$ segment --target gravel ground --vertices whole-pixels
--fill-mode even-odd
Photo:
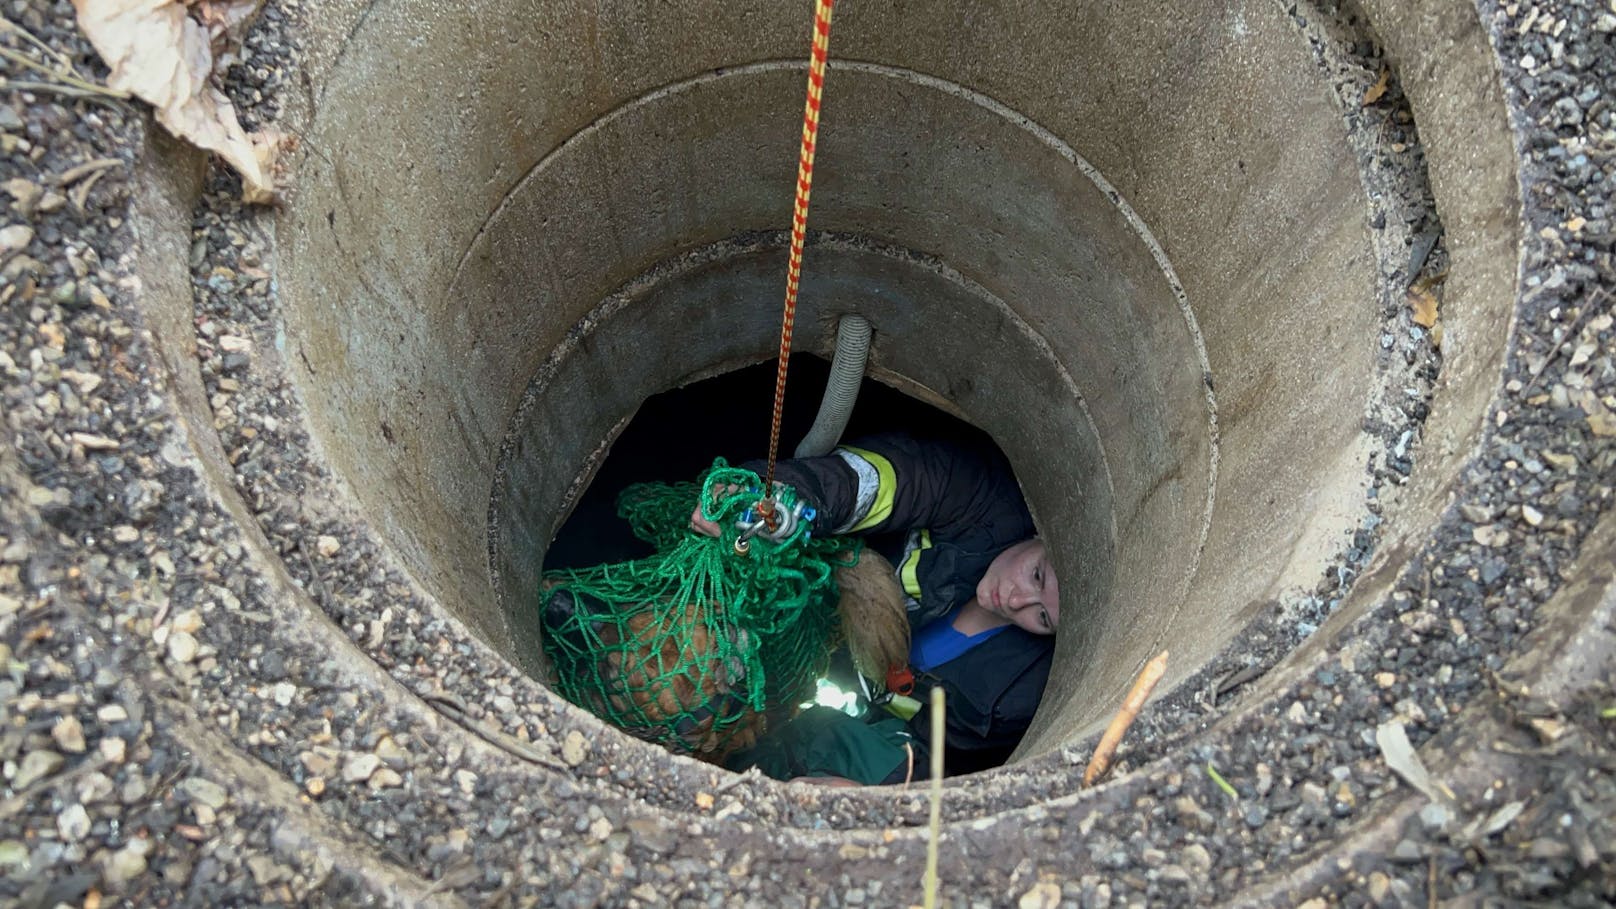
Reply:
[[[6,405],[0,465],[0,748],[0,895],[26,905],[89,904],[107,893],[140,904],[390,903],[879,905],[915,903],[925,806],[921,798],[790,790],[624,745],[493,656],[397,570],[310,455],[273,341],[266,217],[232,205],[233,178],[215,171],[191,229],[198,377],[175,376],[160,362],[133,268],[134,164],[151,128],[132,104],[11,90],[0,99],[0,179],[10,197],[0,241],[0,362]],[[1589,421],[1616,404],[1611,298],[1595,288],[1616,286],[1610,188],[1616,184],[1616,12],[1590,4],[1480,5],[1510,88],[1524,193],[1524,294],[1506,384],[1482,452],[1431,544],[1398,560],[1398,588],[1298,681],[1263,701],[1225,713],[1239,686],[1275,662],[1341,593],[1326,580],[1304,616],[1296,604],[1251,631],[1180,694],[1154,707],[1128,760],[1142,771],[1080,798],[1070,797],[1076,761],[1057,754],[950,792],[943,866],[976,868],[968,886],[987,904],[1262,901],[1397,905],[1433,898],[1596,905],[1616,899],[1610,676],[1545,699],[1510,680],[1516,658],[1612,495],[1616,446]],[[278,118],[277,91],[289,83],[299,7],[272,6],[227,77],[249,124]],[[1397,782],[1372,739],[1375,725],[1395,716],[1427,755],[1452,755],[1455,798],[1443,817]],[[17,0],[5,13],[90,73],[104,73],[72,28],[70,4]],[[1463,755],[1495,738],[1514,750],[1506,788],[1465,776]],[[174,413],[190,381],[211,407],[217,438],[189,437]],[[1420,371],[1436,363],[1405,324],[1387,346],[1387,367]],[[191,446],[225,464],[239,499],[212,486]],[[1384,424],[1389,451],[1424,415],[1412,406]],[[1386,255],[1434,227],[1404,220]],[[1377,847],[1343,857],[1333,844],[1355,836]],[[1231,800],[1203,769],[1210,763],[1237,792]],[[1371,521],[1355,559],[1367,561],[1376,530]],[[1408,473],[1387,460],[1377,481]]]

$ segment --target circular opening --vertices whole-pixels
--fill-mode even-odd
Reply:
[[[1055,672],[1022,754],[1044,752],[1104,722],[1140,664],[1164,648],[1173,652],[1168,685],[1190,675],[1268,604],[1303,597],[1365,522],[1372,460],[1389,458],[1382,412],[1403,400],[1405,336],[1386,343],[1382,243],[1367,214],[1386,203],[1367,198],[1337,98],[1293,23],[1278,9],[1249,9],[1197,22],[1137,3],[1076,16],[1033,11],[979,28],[968,4],[928,11],[926,28],[901,9],[853,8],[840,18],[819,150],[797,349],[828,356],[836,317],[858,311],[875,325],[874,375],[954,411],[996,439],[1011,460],[1067,590]],[[378,4],[331,48],[306,145],[297,200],[281,221],[285,340],[315,436],[379,533],[430,593],[511,662],[538,671],[535,627],[513,618],[531,598],[545,549],[611,442],[646,396],[767,359],[775,348],[804,67],[801,17],[768,6],[716,21],[632,5],[541,26],[515,7],[473,12]],[[423,77],[400,81],[387,60],[411,60]]]
[[[617,495],[630,484],[650,482],[672,483],[690,481],[712,465],[715,455],[732,464],[765,457],[776,369],[772,361],[741,368],[648,397],[612,440],[610,451],[591,467],[588,487],[578,496],[559,529],[538,528],[538,536],[553,538],[543,554],[544,571],[585,567],[651,555],[651,545],[636,537],[617,513]],[[848,440],[884,431],[899,431],[926,438],[963,439],[981,435],[974,427],[937,407],[866,376],[841,438]],[[830,377],[830,364],[815,356],[798,354],[791,359],[781,435],[783,457],[808,432]],[[502,607],[514,625],[534,621],[532,596],[523,596],[514,602],[502,597]],[[496,499],[490,505],[497,522],[505,511]],[[491,531],[497,540],[507,536],[496,528]],[[501,472],[508,475],[512,465],[504,464]]]
[[[585,569],[586,584],[603,580],[588,570],[604,563],[619,564],[654,555],[655,547],[638,537],[618,511],[619,495],[639,483],[687,483],[704,473],[719,455],[733,466],[765,457],[776,374],[773,361],[732,371],[649,397],[617,433],[606,456],[590,466],[591,479],[558,532],[539,526],[531,536],[507,525],[533,516],[515,513],[502,502],[501,493],[544,468],[504,460],[491,508],[496,564],[525,567],[536,553],[508,550],[508,542],[554,538],[542,555],[545,572]],[[720,661],[695,640],[711,640],[697,632],[673,631],[676,653],[641,641],[617,657],[626,632],[613,619],[604,619],[589,636],[567,638],[592,654],[579,664],[563,659],[561,690],[574,699],[597,678],[609,693],[647,685],[667,694],[672,690],[645,679],[675,674],[688,680],[705,678]],[[968,451],[993,450],[993,442],[965,421],[866,376],[841,438],[848,445],[884,444],[865,437],[899,432],[929,445],[959,446]],[[533,677],[547,681],[558,668],[549,662],[561,629],[575,627],[570,608],[546,624],[548,598],[531,587],[532,571],[519,569],[499,589],[505,614],[519,638],[546,643],[518,647]],[[814,356],[793,357],[781,430],[782,459],[808,434],[830,376],[829,363]],[[821,693],[841,706],[861,688],[846,668],[832,670],[833,659],[821,665]],[[919,542],[903,531],[863,537],[867,550],[904,566],[904,555]],[[766,646],[761,655],[768,682],[790,677],[804,651],[793,645],[774,663]],[[587,693],[576,702],[609,720],[629,702],[614,698],[596,700]],[[816,699],[811,684],[787,702],[772,694],[770,704],[778,708]],[[979,492],[960,490],[949,494],[949,508],[961,508]],[[512,438],[543,438],[545,429],[514,426]],[[621,618],[637,613],[642,599],[612,606]],[[677,531],[696,500],[691,494],[677,520]],[[693,721],[708,705],[686,704]],[[857,636],[861,622],[842,625],[846,634]],[[709,628],[701,619],[692,618],[683,627]],[[822,516],[815,524],[816,538],[828,527]],[[874,717],[889,716],[879,706],[869,705]],[[660,707],[641,718],[663,719]],[[625,681],[625,663],[639,668]],[[897,466],[903,482],[909,461]],[[944,481],[934,475],[927,485]],[[710,703],[724,703],[716,693]],[[599,604],[590,613],[603,615]]]

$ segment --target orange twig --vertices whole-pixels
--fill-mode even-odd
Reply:
[[[1136,678],[1122,706],[1102,736],[1084,773],[1083,786],[1088,787],[1104,776],[1110,768],[1115,751],[1126,731],[1137,717],[1156,685],[1164,675],[1167,663],[1168,652],[1164,651],[1145,665]]]

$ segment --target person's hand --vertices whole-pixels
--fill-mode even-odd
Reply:
[[[689,528],[696,532],[714,538],[719,538],[722,529],[719,524],[703,517],[702,507],[699,503],[694,509],[690,517]],[[715,503],[734,494],[740,490],[739,485],[730,484],[723,487],[715,487],[713,491]]]

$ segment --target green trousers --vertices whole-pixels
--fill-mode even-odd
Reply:
[[[727,763],[730,769],[740,771],[755,767],[771,778],[785,780],[801,777],[830,776],[847,778],[866,785],[903,782],[910,768],[910,752],[904,745],[913,741],[903,721],[890,716],[871,723],[830,707],[816,706],[806,710],[780,729],[771,731],[754,747],[731,757]]]

